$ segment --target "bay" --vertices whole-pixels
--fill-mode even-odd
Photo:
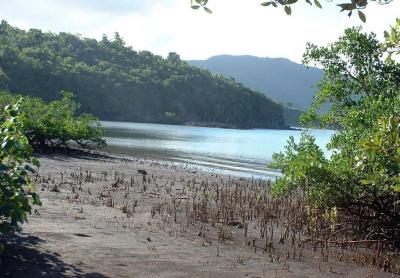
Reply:
[[[301,130],[254,129],[246,130],[170,125],[142,123],[116,122],[105,121],[102,123],[105,130],[105,138],[108,144],[107,149],[112,152],[130,156],[166,161],[193,166],[202,170],[218,173],[247,177],[264,178],[274,178],[280,175],[279,171],[267,168],[267,163],[272,159],[272,154],[283,150],[289,136],[293,136],[297,142],[301,134]],[[311,134],[316,137],[316,143],[326,151],[325,147],[334,133],[332,130],[316,130],[311,130]]]

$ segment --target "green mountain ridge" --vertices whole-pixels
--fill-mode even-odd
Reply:
[[[282,107],[261,93],[252,90],[239,83],[188,64],[175,53],[170,53],[167,59],[147,51],[137,52],[127,46],[117,32],[111,41],[105,36],[99,41],[67,33],[45,33],[36,29],[25,31],[11,26],[3,20],[0,25],[0,89],[15,93],[20,93],[40,97],[47,101],[59,98],[59,92],[64,90],[74,92],[81,105],[81,112],[91,113],[103,120],[200,125],[248,128],[286,128]]]
[[[284,58],[265,58],[246,55],[237,56],[231,55],[218,55],[205,60],[196,60],[188,61],[189,64],[221,74],[229,78],[230,77],[250,88],[261,92],[275,101],[290,106],[294,106],[289,108],[307,109],[310,105],[317,90],[316,85],[323,76],[323,70],[312,67],[308,68]]]

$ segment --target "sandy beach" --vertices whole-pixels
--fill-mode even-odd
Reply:
[[[228,191],[228,186],[250,189],[234,200],[241,208],[240,199],[244,200],[242,205],[258,201],[263,197],[252,196],[250,188],[262,193],[270,184],[266,181],[252,180],[209,173],[185,165],[134,158],[127,159],[113,156],[52,154],[39,157],[41,166],[34,180],[43,203],[24,225],[21,233],[8,239],[7,252],[1,259],[0,277],[220,277],[392,277],[393,274],[385,273],[378,269],[369,267],[347,255],[347,259],[334,259],[337,249],[332,249],[330,258],[326,259],[323,252],[313,252],[306,247],[297,248],[294,239],[282,241],[282,228],[277,224],[264,229],[267,235],[260,235],[259,212],[250,210],[249,222],[245,223],[236,215],[224,221],[224,215],[214,216],[212,208],[222,204],[218,195]],[[193,202],[198,199],[202,201],[198,205]]]

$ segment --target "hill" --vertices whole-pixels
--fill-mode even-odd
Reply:
[[[196,60],[188,61],[189,64],[218,73],[222,74],[227,77],[232,77],[252,89],[262,92],[269,97],[278,102],[301,109],[305,109],[309,107],[316,92],[315,84],[322,78],[323,71],[316,68],[307,68],[304,66],[282,58],[263,58],[251,56],[241,56],[221,55],[212,57],[206,60]]]
[[[81,105],[81,111],[93,114],[103,120],[117,120],[124,121],[203,125],[248,128],[285,128],[282,107],[262,94],[254,91],[232,80],[189,65],[175,53],[170,53],[166,59],[146,51],[138,52],[127,46],[117,32],[112,40],[105,36],[99,41],[67,33],[52,33],[34,29],[26,31],[13,27],[3,20],[0,25],[0,89],[6,90],[12,93],[20,93],[40,97],[47,101],[59,98],[59,92],[63,90],[74,92]]]

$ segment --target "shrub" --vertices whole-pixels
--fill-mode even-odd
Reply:
[[[0,149],[0,236],[14,231],[18,228],[18,224],[27,220],[27,215],[31,213],[32,208],[31,205],[41,205],[38,195],[34,191],[34,186],[28,175],[36,172],[31,166],[39,166],[38,161],[31,156],[32,149],[27,138],[23,133],[23,127],[19,109],[21,101],[17,101],[16,104],[5,106],[0,122],[0,140],[1,144]],[[0,254],[3,247],[0,241]]]
[[[339,209],[357,217],[360,227],[364,224],[363,232],[370,235],[376,234],[390,238],[400,237],[400,208],[398,204],[400,200],[399,186],[400,182],[400,119],[400,65],[391,60],[385,63],[383,58],[385,54],[374,34],[364,34],[358,27],[345,30],[345,35],[336,42],[324,47],[309,45],[304,59],[307,64],[314,62],[324,68],[324,77],[320,84],[313,106],[302,118],[309,123],[319,123],[322,127],[335,126],[337,131],[327,146],[331,153],[329,158],[324,157],[323,153],[314,142],[314,138],[305,134],[298,144],[291,138],[285,152],[274,155],[272,166],[283,170],[283,177],[278,180],[273,189],[276,196],[289,195],[296,190],[304,190],[308,203],[315,208],[324,210]],[[319,108],[330,104],[330,109],[325,113],[319,113]]]
[[[21,103],[21,120],[23,124],[23,131],[30,143],[35,148],[44,148],[48,146],[68,146],[72,143],[84,148],[92,148],[105,146],[105,142],[102,138],[103,132],[100,122],[93,115],[83,114],[78,116],[79,104],[75,102],[73,94],[68,92],[62,92],[62,100],[56,100],[46,104],[42,99],[33,97],[24,97]],[[4,93],[1,96],[3,103],[14,103],[17,98],[8,94]]]

